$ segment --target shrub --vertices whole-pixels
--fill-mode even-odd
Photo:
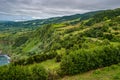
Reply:
[[[15,65],[27,65],[35,63],[39,63],[46,60],[51,59],[55,57],[56,57],[57,53],[55,52],[51,53],[53,52],[46,54],[41,54],[32,56],[26,59],[21,59],[14,62],[12,63]]]
[[[97,38],[98,37],[102,37],[103,35],[103,31],[104,31],[102,27],[100,26],[92,28],[89,30],[85,31],[84,35],[88,36],[89,37],[93,37]]]
[[[111,34],[104,34],[103,37],[105,39],[112,40],[114,36]]]
[[[109,45],[110,43],[111,42],[107,39],[104,39],[103,42],[104,45]]]
[[[18,66],[10,65],[8,66],[6,66],[0,67],[0,80],[47,80],[48,76],[47,72],[44,68],[40,66],[36,66],[36,65],[31,68],[26,67],[22,66]]]
[[[29,80],[29,75],[32,75],[30,74],[29,73],[27,68],[24,68],[20,66],[8,66],[4,68],[4,66],[1,71],[0,69],[0,80]],[[4,75],[4,76],[3,77],[3,75]]]
[[[34,80],[47,80],[48,76],[48,74],[46,70],[45,71],[44,67],[37,65],[36,65],[32,67],[32,75]]]
[[[93,50],[94,51],[86,50],[79,50],[72,52],[68,55],[63,58],[60,65],[61,73],[65,75],[71,75],[84,72],[94,69],[96,69],[100,67],[103,67],[118,63],[120,62],[120,46],[115,47],[113,46],[108,45],[110,46],[105,46],[99,49]]]
[[[56,57],[56,62],[60,62],[62,57],[61,53],[60,55],[59,53]]]
[[[119,36],[114,36],[112,40],[110,41],[116,42],[120,42],[120,36],[118,35]]]

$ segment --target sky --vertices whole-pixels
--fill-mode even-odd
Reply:
[[[111,9],[120,8],[120,0],[0,0],[0,20],[6,21],[4,20],[11,21],[20,21],[24,20],[41,19],[53,17],[62,16],[67,15],[80,14],[87,12],[101,10]]]

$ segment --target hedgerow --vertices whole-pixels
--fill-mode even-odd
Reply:
[[[109,45],[110,46],[104,46],[101,48],[99,48],[95,50],[79,50],[72,52],[68,55],[65,56],[62,60],[60,65],[61,73],[62,74],[67,75],[71,75],[84,72],[94,69],[107,66],[114,64],[116,64],[120,62],[120,46],[117,46],[117,47]]]

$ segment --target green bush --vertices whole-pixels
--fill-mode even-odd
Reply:
[[[9,66],[4,68],[3,66],[2,70],[0,70],[0,80],[29,80],[29,76],[33,75],[29,73],[27,68],[24,68],[20,66]],[[1,69],[1,68],[0,69]]]
[[[55,57],[56,57],[57,53],[55,52],[51,53],[53,52],[46,54],[41,54],[32,56],[26,59],[21,59],[14,62],[12,63],[15,65],[27,65],[35,63],[39,63],[46,60],[51,59]]]
[[[72,52],[68,55],[63,58],[60,65],[61,73],[67,75],[71,75],[84,72],[94,69],[96,69],[100,67],[103,67],[118,63],[120,62],[120,46],[115,47],[113,46],[108,45],[110,46],[105,46],[99,49],[93,50],[94,51],[86,50],[79,50]]]
[[[44,68],[40,66],[36,66],[36,65],[31,68],[21,66],[17,66],[9,65],[11,66],[6,66],[0,67],[0,80],[47,80],[48,76],[47,72]]]
[[[34,65],[36,66],[32,67],[32,75],[34,80],[47,80],[48,76],[48,74],[45,69],[41,66],[38,65]]]
[[[104,45],[109,45],[110,43],[111,42],[107,39],[104,39],[102,43]]]
[[[56,57],[56,62],[60,62],[62,57],[61,53],[60,55],[59,53]]]
[[[115,35],[109,34],[104,34],[103,37],[105,39],[112,40],[114,36]]]
[[[97,38],[98,37],[102,37],[103,35],[104,30],[103,27],[99,26],[97,27],[92,28],[89,30],[85,31],[84,35],[86,35],[88,37],[92,37]]]

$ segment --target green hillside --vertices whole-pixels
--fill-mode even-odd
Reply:
[[[13,22],[13,24],[10,23],[11,26],[15,25],[8,33],[5,28],[4,31],[0,33],[0,47],[3,51],[4,53],[8,53],[11,57],[13,62],[9,65],[5,67],[6,68],[1,67],[2,70],[0,74],[0,78],[6,78],[1,76],[1,75],[9,73],[6,71],[8,71],[15,68],[16,69],[8,75],[9,77],[14,76],[14,71],[15,71],[19,72],[23,67],[24,71],[21,71],[15,79],[19,79],[19,77],[24,78],[25,76],[28,77],[23,80],[29,80],[30,77],[33,80],[34,80],[33,77],[36,77],[36,80],[47,80],[45,79],[52,80],[60,79],[63,80],[74,80],[72,79],[81,80],[94,80],[98,79],[103,80],[118,80],[120,79],[119,74],[119,70],[120,68],[118,63],[120,63],[120,9],[118,8],[119,9],[101,11],[91,12],[83,14],[79,14],[70,16],[66,16],[53,18],[41,20],[37,20],[22,22]],[[17,30],[18,25],[21,30]],[[16,32],[12,32],[15,28]],[[22,74],[26,74],[21,76],[18,76]],[[31,77],[27,76],[29,75],[33,75]],[[111,73],[115,70],[114,74]],[[37,70],[38,72],[40,74],[37,74]],[[14,68],[11,68],[12,65]],[[28,28],[24,28],[24,26],[26,27]],[[23,27],[20,26],[23,25]],[[41,76],[41,78],[38,77]],[[84,77],[87,76],[86,78]]]
[[[51,51],[59,54],[61,50],[61,49],[67,51],[67,52],[71,52],[71,50],[75,50],[77,49],[84,48],[85,46],[92,49],[97,46],[102,46],[107,42],[112,44],[113,43],[119,43],[120,39],[119,30],[119,16],[117,15],[114,17],[106,19],[108,20],[103,21],[99,21],[99,23],[97,22],[90,26],[85,25],[90,22],[87,20],[91,20],[92,19],[99,14],[102,14],[101,12],[93,16],[93,18],[90,18],[86,20],[80,21],[79,22],[74,24],[74,25],[69,23],[71,23],[71,19],[70,21],[60,23],[52,24],[45,25],[32,32],[24,33],[19,35],[18,38],[15,39],[15,43],[13,45],[13,49],[14,47],[16,51],[14,51],[23,55],[25,54],[25,55],[45,53],[50,53]],[[105,18],[104,13],[107,12],[106,13],[110,11],[108,9],[108,11],[104,11],[103,14],[103,15]],[[115,14],[116,13],[115,11],[120,10],[118,9],[114,10],[114,11]],[[73,20],[72,19],[73,23],[77,21]],[[111,13],[112,15],[113,13],[113,12]],[[96,20],[95,18],[94,20]],[[92,42],[94,43],[91,43]]]

